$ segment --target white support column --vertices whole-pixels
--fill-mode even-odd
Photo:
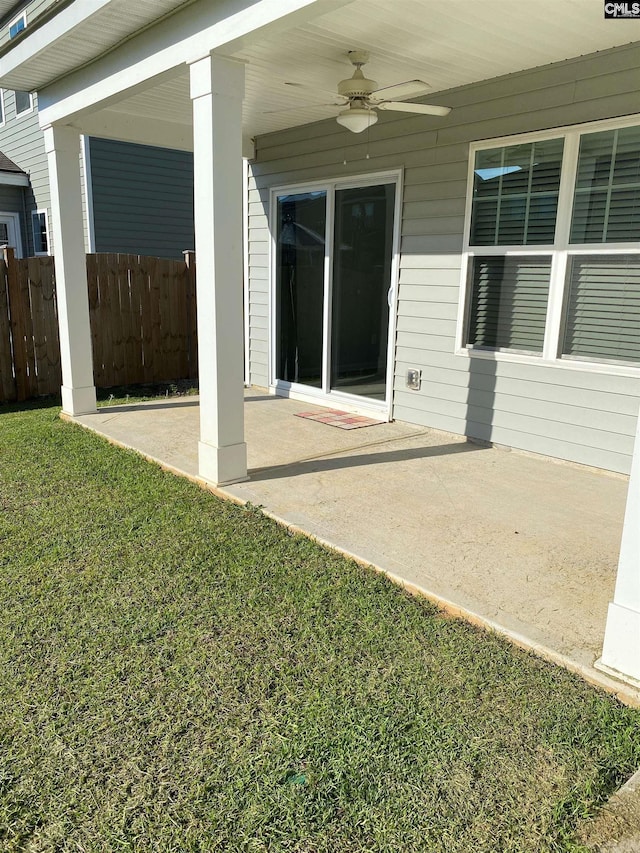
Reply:
[[[242,166],[242,101],[244,93],[244,68],[242,64],[214,55],[209,55],[190,64],[191,95],[193,106],[194,169],[194,197],[200,412],[199,473],[205,480],[220,485],[247,479],[246,445],[244,441],[243,341]]]
[[[94,383],[83,222],[80,170],[80,137],[78,131],[66,126],[54,125],[44,129],[45,146],[48,158],[52,212],[52,226],[62,370],[62,411],[74,416],[96,411],[96,393]]]
[[[597,668],[640,687],[640,417],[637,427],[625,515],[614,600],[609,605],[602,658],[595,664]]]

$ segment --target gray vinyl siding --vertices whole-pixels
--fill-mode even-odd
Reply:
[[[44,138],[38,122],[37,105],[37,94],[34,95],[34,110],[17,117],[15,113],[15,96],[12,90],[3,90],[5,124],[0,129],[0,150],[25,172],[29,175],[30,185],[25,191],[27,220],[24,238],[27,256],[33,254],[33,238],[30,214],[33,210],[46,209],[48,213],[50,252],[53,253],[53,241],[51,223],[51,206],[47,158],[44,146]]]
[[[248,191],[248,257],[249,279],[249,383],[259,387],[269,387],[268,367],[269,317],[269,227],[268,214],[269,196],[268,183],[257,183],[255,174],[256,164],[250,164]]]
[[[193,157],[191,153],[101,139],[91,138],[90,147],[96,252],[127,252],[180,259],[184,250],[194,249],[193,196]]]
[[[459,300],[469,148],[469,142],[638,113],[637,84],[640,71],[640,44],[624,47],[436,94],[431,100],[454,108],[447,119],[382,114],[368,135],[352,136],[331,120],[258,138],[249,189],[250,328],[251,382],[267,385],[268,309],[269,187],[403,168],[404,177],[393,401],[394,419],[620,472],[629,471],[640,395],[640,371],[628,376],[553,365],[465,357],[454,354]],[[422,388],[416,392],[404,387],[408,367],[422,369]]]

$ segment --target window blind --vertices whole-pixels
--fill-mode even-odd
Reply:
[[[472,293],[468,343],[478,347],[514,349],[533,352],[541,352],[543,348],[552,258],[536,256],[490,256],[474,258],[471,271]]]
[[[571,256],[567,274],[567,286],[568,290],[564,341],[562,351],[564,355],[602,360],[640,361],[640,255],[620,255]]]

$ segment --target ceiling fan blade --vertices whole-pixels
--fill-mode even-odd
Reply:
[[[375,105],[377,109],[382,110],[404,112],[438,116],[446,116],[451,112],[451,108],[433,105],[397,102],[391,101]]]
[[[371,95],[369,99],[373,102],[378,100],[382,101],[397,100],[401,101],[411,98],[415,98],[427,93],[431,89],[430,85],[423,81],[415,79],[375,90]]]

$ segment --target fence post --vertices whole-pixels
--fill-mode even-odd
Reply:
[[[6,246],[3,250],[5,262],[7,266],[7,279],[10,319],[13,343],[15,376],[18,402],[28,399],[27,358],[24,341],[25,337],[24,306],[21,297],[14,252],[13,248]]]

